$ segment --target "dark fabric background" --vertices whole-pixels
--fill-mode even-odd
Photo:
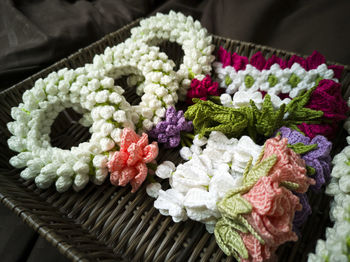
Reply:
[[[158,11],[167,12],[172,9],[190,15],[199,20],[211,33],[235,39],[253,42],[304,54],[310,54],[313,50],[317,50],[324,54],[328,60],[336,61],[345,64],[350,64],[350,37],[349,33],[350,23],[349,15],[350,7],[350,1],[344,0],[228,0],[189,1],[171,0],[166,1],[152,0],[118,0],[96,0],[92,1],[78,0],[0,0],[0,91],[16,83],[60,59],[97,40],[106,34],[114,31],[137,18],[153,14]],[[0,260],[5,262],[12,261],[67,261],[64,257],[54,248],[25,225],[8,210],[0,205]]]

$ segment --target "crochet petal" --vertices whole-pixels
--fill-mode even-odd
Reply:
[[[110,176],[110,181],[112,185],[117,186],[119,185],[119,181],[121,173],[120,171],[115,171],[111,173]]]
[[[245,70],[246,66],[249,62],[247,57],[238,55],[239,54],[235,53],[232,56],[232,65],[235,69],[237,71],[241,70]]]
[[[109,172],[112,172],[119,171],[124,167],[126,166],[127,158],[128,160],[128,155],[126,152],[122,152],[118,151],[116,153],[115,151],[111,158],[108,162],[107,164]]]
[[[142,159],[143,154],[142,149],[141,147],[134,143],[130,145],[128,149],[129,156],[127,162],[127,166],[131,167],[133,166]]]
[[[143,133],[141,137],[138,141],[137,144],[141,149],[148,145],[149,141],[148,140],[148,135],[145,133]]]
[[[137,143],[138,139],[139,141],[139,136],[136,134],[134,130],[128,128],[124,128],[123,131],[121,139],[120,147],[120,151],[124,151],[126,152],[131,144],[133,143]]]
[[[288,60],[287,65],[287,67],[290,68],[292,67],[294,63],[298,63],[299,64],[305,69],[307,69],[307,64],[305,59],[299,56],[295,55],[294,55]]]
[[[138,172],[136,168],[134,167],[126,167],[120,172],[119,179],[119,186],[124,186],[128,184],[137,174]]]
[[[320,65],[326,63],[326,61],[325,57],[318,52],[316,51],[314,51],[306,60],[308,68],[308,70],[315,69]]]
[[[250,60],[250,64],[254,66],[256,68],[261,71],[264,67],[266,63],[266,60],[260,51],[258,52],[252,56]]]
[[[344,66],[334,65],[329,65],[328,68],[329,69],[333,70],[334,74],[334,77],[340,80],[340,79],[342,75],[343,69],[344,71]]]
[[[157,142],[152,142],[152,144],[147,145],[143,150],[143,160],[145,163],[149,163],[154,160],[157,156],[159,151]]]
[[[134,177],[130,182],[132,188],[131,192],[133,193],[137,191],[140,186],[141,186],[145,179],[146,179],[148,170],[146,165],[144,163],[140,163],[135,167],[138,173]]]

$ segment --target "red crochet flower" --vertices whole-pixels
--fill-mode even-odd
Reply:
[[[187,98],[186,103],[189,104],[193,104],[192,99],[194,98],[198,98],[206,101],[208,96],[219,96],[220,94],[219,87],[217,82],[212,82],[212,78],[208,75],[201,81],[197,79],[192,79],[191,83],[190,88],[187,93]]]
[[[124,186],[129,183],[132,185],[132,193],[138,189],[146,178],[148,170],[146,164],[154,160],[158,154],[158,147],[157,142],[152,142],[152,144],[148,144],[148,134],[143,133],[141,137],[136,134],[133,130],[124,127],[121,139],[120,147],[120,151],[115,152],[107,164],[110,174],[110,180],[113,185],[120,186]]]
[[[341,88],[340,84],[335,82],[331,80],[322,80],[317,87],[312,93],[309,101],[306,107],[315,110],[320,110],[324,112],[324,117],[331,122],[329,123],[324,123],[319,125],[315,124],[307,124],[303,123],[297,127],[309,137],[313,138],[317,135],[321,135],[326,136],[329,140],[335,137],[338,127],[339,122],[346,119],[346,114],[348,111],[348,107],[341,93]]]

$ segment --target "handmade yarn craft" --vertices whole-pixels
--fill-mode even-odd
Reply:
[[[175,223],[189,219],[204,223],[208,232],[215,234],[216,241],[225,254],[230,255],[241,261],[260,261],[274,259],[276,248],[288,241],[297,241],[301,227],[312,212],[306,193],[310,188],[317,192],[331,177],[331,161],[330,152],[333,144],[328,140],[334,137],[339,123],[346,118],[348,107],[341,95],[339,80],[342,68],[338,66],[327,66],[322,55],[315,52],[306,59],[294,55],[288,62],[276,57],[266,60],[261,53],[254,54],[251,59],[230,53],[220,47],[218,55],[220,61],[214,63],[218,83],[214,82],[209,75],[204,79],[193,79],[187,94],[189,106],[183,116],[192,123],[195,136],[191,145],[181,147],[180,154],[185,161],[177,166],[168,160],[158,166],[156,174],[159,178],[168,179],[170,188],[163,190],[161,184],[154,183],[147,186],[148,195],[156,198],[154,205],[163,215],[171,216]]]
[[[190,16],[185,16],[179,12],[170,11],[169,14],[163,14],[159,13],[146,19],[141,20],[140,25],[131,29],[131,39],[138,41],[142,41],[150,45],[156,45],[165,40],[178,43],[182,47],[184,54],[182,63],[176,73],[180,85],[179,92],[179,98],[183,100],[186,98],[187,91],[193,78],[202,79],[206,74],[210,74],[212,68],[211,65],[215,58],[212,54],[214,47],[212,44],[212,36],[208,34],[207,30],[201,26],[200,22],[195,20]]]
[[[331,160],[332,140],[337,133],[337,129],[348,113],[348,107],[342,96],[339,81],[343,67],[327,64],[324,57],[316,52],[307,58],[293,56],[288,60],[273,56],[267,60],[259,51],[250,58],[231,53],[220,47],[218,51],[218,61],[213,63],[214,74],[210,75],[214,48],[211,37],[197,20],[172,11],[168,14],[160,14],[141,20],[140,25],[132,29],[130,38],[94,57],[92,63],[76,69],[62,69],[36,81],[34,87],[23,94],[23,102],[10,110],[14,121],[6,124],[12,136],[8,140],[9,148],[19,153],[10,159],[11,166],[22,168],[21,177],[27,180],[34,180],[38,187],[44,189],[55,183],[57,191],[64,192],[72,186],[77,192],[85,187],[90,180],[99,186],[109,176],[111,184],[118,186],[131,185],[131,192],[137,191],[149,175],[152,182],[145,187],[149,196],[156,198],[154,206],[162,215],[171,216],[175,223],[189,219],[204,223],[207,231],[214,234],[217,243],[224,253],[241,261],[257,261],[272,260],[278,247],[288,241],[297,241],[303,225],[312,211],[307,195],[309,189],[317,193],[330,180],[326,192],[334,196],[330,215],[335,227],[326,230],[326,241],[318,240],[315,254],[310,254],[309,261],[347,261],[350,251],[349,239],[350,189],[349,171],[350,145]],[[50,145],[50,128],[60,112],[71,107],[82,115],[81,124],[90,127],[91,138],[68,151]],[[175,63],[157,47],[162,41],[176,42],[183,48],[184,58],[178,70],[174,71]],[[167,160],[157,166],[158,151],[163,148],[178,148],[182,161],[179,165]],[[123,95],[130,86],[137,88],[133,98],[142,97],[139,104],[129,103]],[[129,87],[124,88],[117,85],[114,80],[126,75]],[[167,189],[167,182],[159,184],[161,178],[170,181]],[[344,124],[349,131],[350,119]],[[178,98],[186,103],[177,104]]]
[[[143,164],[154,160],[159,150],[156,143],[148,146],[147,134],[143,135],[140,144],[136,142],[136,132],[151,129],[165,114],[166,108],[176,103],[178,84],[173,70],[174,63],[167,59],[166,54],[159,52],[159,48],[129,39],[114,47],[105,49],[104,54],[95,56],[93,62],[75,70],[64,69],[50,74],[47,78],[37,80],[34,87],[23,94],[23,102],[18,108],[13,108],[11,114],[16,121],[8,123],[8,128],[13,135],[8,141],[9,146],[12,150],[21,153],[11,158],[10,163],[14,166],[19,168],[28,167],[20,173],[23,179],[34,179],[39,188],[47,188],[55,181],[58,192],[65,192],[72,184],[75,190],[81,190],[91,180],[97,184],[101,184],[111,171],[111,183],[118,185],[125,185],[131,181],[134,192],[146,178],[148,168]],[[50,145],[50,127],[61,110],[70,107],[80,113],[85,113],[81,123],[90,126],[91,140],[69,150],[63,150]],[[127,74],[136,72],[135,70],[142,73],[144,77],[144,92],[139,105],[131,106],[123,96],[124,90],[119,86],[114,86],[114,79]],[[124,151],[130,154],[129,159],[125,152],[122,161],[116,155],[121,156]],[[110,157],[113,164],[107,163]],[[119,168],[114,167],[118,162]]]

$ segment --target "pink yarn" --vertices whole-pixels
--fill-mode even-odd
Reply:
[[[219,86],[217,82],[212,82],[211,76],[207,75],[203,80],[193,79],[192,79],[191,83],[190,88],[187,93],[187,98],[186,103],[189,104],[193,104],[192,99],[194,98],[198,98],[206,101],[208,96],[218,96],[220,95]]]

